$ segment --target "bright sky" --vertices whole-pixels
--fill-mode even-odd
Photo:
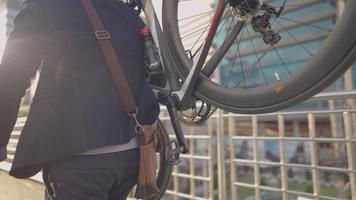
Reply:
[[[4,1],[2,0],[0,0],[0,61],[1,59],[3,54],[4,46],[5,48],[6,36],[6,18],[6,14],[7,12],[5,8],[4,10]]]
[[[186,16],[190,16],[194,15],[198,13],[202,13],[202,12],[211,10],[210,6],[213,1],[214,3],[214,0],[196,0],[192,1],[185,1],[187,2],[181,1],[179,4],[179,11],[181,12],[184,10],[183,16],[180,17]],[[160,18],[161,16],[161,10],[162,0],[152,0],[153,3],[155,7],[157,13]]]
[[[211,10],[213,9],[209,6],[215,1],[211,0],[195,0],[193,1],[185,1],[187,2],[181,1],[179,4],[179,11],[182,12],[182,17],[185,16],[185,17],[190,16],[196,15],[197,14],[206,12]],[[184,10],[184,14],[183,12]]]
[[[193,1],[189,1],[185,2],[183,1],[178,4],[180,5],[180,14],[179,18],[195,15],[196,13],[200,13],[205,12],[211,10],[210,6],[211,4],[214,0],[197,0]],[[0,0],[0,61],[1,59],[3,54],[4,46],[5,48],[6,36],[6,27],[5,29],[6,23],[6,14],[7,12],[5,8],[4,10],[4,0]],[[158,16],[161,17],[161,4],[162,0],[152,0],[155,5]],[[182,10],[183,11],[184,9],[184,13],[181,13]]]

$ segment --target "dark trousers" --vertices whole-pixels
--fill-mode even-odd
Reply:
[[[123,200],[127,198],[128,194],[137,181],[139,156],[139,152],[137,148],[135,149],[113,153],[94,155],[77,155],[71,158],[54,162],[48,167],[48,173],[44,173],[44,180],[46,187],[46,192],[45,199],[48,200]]]

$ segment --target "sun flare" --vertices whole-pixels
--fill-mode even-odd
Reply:
[[[0,5],[0,60],[1,60],[5,46],[6,40],[6,19],[7,9]]]

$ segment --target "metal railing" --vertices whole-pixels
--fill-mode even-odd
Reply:
[[[189,172],[173,173],[172,183],[164,199],[225,199],[240,200],[281,199],[285,200],[294,199],[328,199],[333,200],[356,199],[356,111],[352,105],[356,94],[355,90],[320,94],[312,98],[312,101],[325,102],[327,109],[311,111],[283,111],[276,113],[256,115],[245,115],[229,113],[219,111],[200,127],[193,128],[185,127],[186,132],[189,132],[187,139],[191,142],[191,136],[195,136],[193,140],[209,140],[209,145],[200,145],[209,152],[204,158],[210,159],[207,167],[214,172],[208,175],[205,181],[209,186],[199,195],[195,189],[197,185],[192,183],[200,178],[194,175],[195,149],[189,153],[189,158],[184,165],[176,167],[175,172],[190,168]],[[299,152],[299,160],[290,154],[292,153],[297,155],[302,147],[304,153]],[[272,148],[275,152],[269,154],[267,148]],[[272,144],[272,147],[266,148],[266,143]],[[198,130],[206,130],[205,134]]]
[[[184,127],[185,131],[184,132],[190,151],[189,153],[181,156],[182,163],[173,170],[170,186],[166,192],[164,199],[194,199],[201,200],[212,199],[210,198],[214,193],[214,171],[214,167],[216,163],[214,158],[216,149],[213,144],[214,125],[210,122],[205,125],[207,126],[193,127]],[[171,138],[174,138],[173,130],[168,126],[166,126]],[[169,117],[161,117],[162,122],[170,124]]]
[[[242,115],[218,111],[203,125],[196,127],[183,127],[190,150],[189,154],[181,156],[182,163],[174,168],[171,181],[164,199],[170,200],[187,199],[202,200],[217,199],[248,200],[281,199],[285,200],[314,199],[324,199],[335,200],[356,199],[356,109],[353,105],[356,91],[340,92],[325,93],[312,98],[317,102],[327,106],[327,109],[312,111],[283,111],[276,113],[256,115]],[[13,157],[21,129],[25,122],[25,118],[20,118],[13,133],[8,147],[9,153],[7,162],[0,164],[1,169],[8,170]],[[173,130],[166,112],[162,109],[161,118],[172,138]],[[34,179],[41,182],[40,176],[38,175]]]
[[[351,137],[352,133],[352,122],[351,116],[353,112],[342,112],[344,123],[344,138],[318,137],[316,132],[315,123],[316,113],[312,112],[304,113],[307,118],[308,133],[308,137],[285,137],[285,119],[287,115],[292,115],[296,113],[280,114],[276,114],[278,127],[278,135],[273,137],[268,137],[260,136],[258,130],[258,116],[251,116],[252,130],[252,136],[234,136],[231,130],[229,137],[231,144],[234,144],[233,140],[242,141],[250,140],[253,147],[253,155],[252,159],[240,159],[236,158],[233,152],[230,152],[231,160],[230,164],[232,173],[234,171],[233,168],[236,164],[241,164],[252,165],[254,172],[254,180],[252,183],[248,183],[241,181],[234,175],[231,176],[232,190],[232,199],[238,199],[234,187],[245,187],[254,189],[255,193],[256,199],[261,199],[261,190],[265,191],[278,192],[280,197],[279,199],[291,199],[288,195],[296,195],[304,197],[309,197],[313,199],[350,199],[352,194],[354,200],[356,198],[355,179],[356,168],[354,159],[355,155],[355,149],[354,147],[356,140]],[[349,176],[350,190],[351,194],[346,194],[344,198],[338,196],[332,197],[321,193],[320,189],[322,185],[320,182],[320,171],[325,171],[337,173],[345,173]],[[334,143],[338,146],[342,144],[346,145],[346,150],[348,161],[347,167],[343,166],[339,167],[329,166],[323,166],[319,165],[318,155],[318,143]],[[297,168],[311,171],[312,185],[312,192],[302,192],[293,190],[288,187],[288,178],[287,169],[291,168]],[[286,159],[286,152],[285,148],[288,141],[299,142],[303,143],[306,142],[310,144],[310,163],[307,162],[302,164],[288,162]],[[275,141],[279,148],[279,159],[275,160],[271,159],[267,161],[260,160],[260,148],[258,148],[260,141]],[[261,166],[268,166],[280,171],[280,185],[276,187],[270,186],[261,183]],[[322,113],[332,115],[338,114],[340,111],[331,111]],[[333,147],[335,151],[339,147]]]

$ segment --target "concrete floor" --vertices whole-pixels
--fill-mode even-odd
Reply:
[[[44,188],[43,184],[37,182],[29,179],[16,179],[8,175],[8,173],[4,171],[0,170],[0,200],[43,200],[44,194]]]

